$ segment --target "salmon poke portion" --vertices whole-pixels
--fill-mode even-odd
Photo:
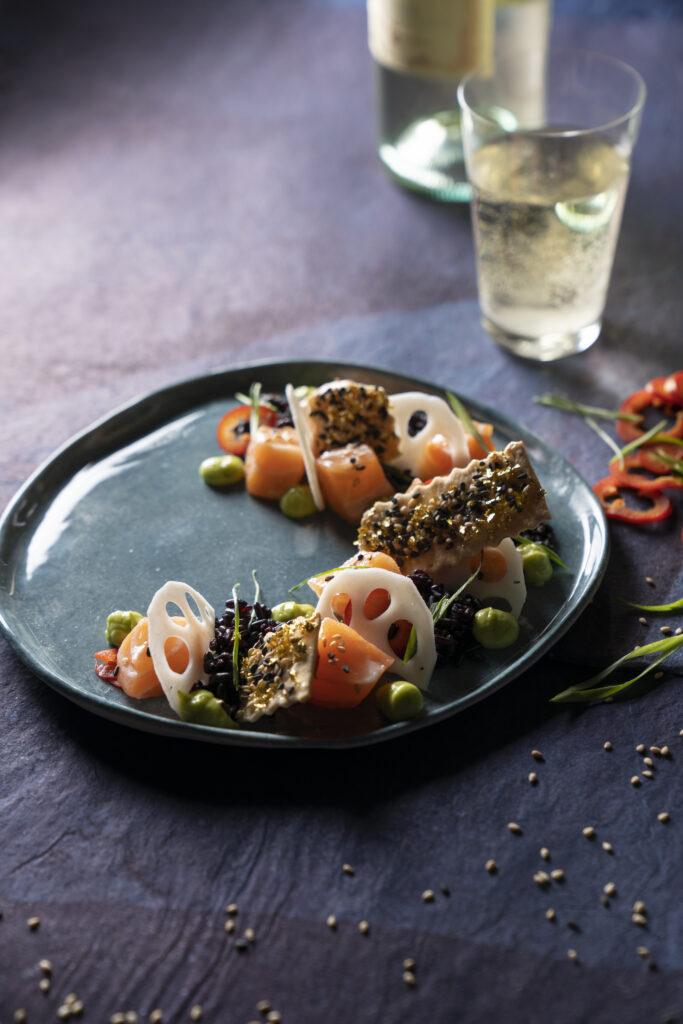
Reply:
[[[292,587],[288,599],[270,608],[260,600],[260,589],[254,573],[255,594],[251,603],[239,597],[237,584],[220,615],[199,591],[180,581],[168,581],[153,595],[146,613],[116,610],[107,619],[108,648],[95,654],[97,674],[135,700],[164,696],[180,720],[223,729],[250,728],[264,716],[287,714],[287,709],[304,704],[328,710],[354,708],[372,695],[384,719],[391,722],[418,717],[436,666],[457,664],[476,648],[496,651],[517,644],[527,587],[546,584],[559,560],[544,491],[521,441],[496,450],[491,425],[472,421],[458,399],[414,391],[389,396],[382,387],[341,379],[311,389],[287,386],[285,395],[263,395],[258,383],[218,424],[218,441],[226,454],[203,462],[199,473],[210,487],[234,486],[243,480],[251,496],[279,502],[284,514],[299,519],[329,511],[358,527],[354,551],[344,563]],[[290,598],[307,585],[309,602]]]

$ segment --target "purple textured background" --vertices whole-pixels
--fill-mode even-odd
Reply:
[[[0,639],[1,731],[0,1022],[24,1005],[32,1022],[54,1020],[61,996],[75,990],[86,1002],[85,1020],[104,1021],[116,1010],[163,1008],[165,1021],[184,1021],[198,1001],[209,1024],[247,1024],[267,996],[287,1023],[555,1021],[559,1024],[683,1020],[680,910],[682,709],[679,660],[656,686],[620,703],[584,710],[552,709],[546,697],[659,629],[644,629],[614,599],[664,601],[683,594],[680,499],[673,519],[644,534],[616,524],[609,573],[593,607],[546,660],[512,686],[455,719],[396,744],[349,754],[276,754],[211,748],[138,734],[87,715],[36,681]],[[373,149],[372,86],[362,7],[308,2],[120,3],[0,7],[0,366],[0,507],[51,450],[103,413],[143,391],[245,359],[314,357],[364,360],[449,384],[527,423],[563,452],[591,483],[605,472],[606,451],[583,424],[533,404],[532,396],[550,390],[611,407],[651,376],[682,368],[681,231],[683,24],[670,6],[666,18],[557,16],[555,40],[612,53],[639,68],[649,88],[601,342],[578,359],[549,368],[524,365],[499,352],[479,326],[468,210],[432,204],[396,189],[383,174]],[[642,768],[636,743],[671,745],[672,759],[656,759],[656,777],[635,790],[628,779]],[[226,903],[239,903],[237,935],[253,925],[258,939],[247,954],[237,953],[223,929]],[[544,894],[531,880],[544,844],[567,879]],[[53,991],[46,997],[37,989],[42,956],[54,961]],[[401,982],[401,960],[418,959],[416,989]],[[648,905],[646,930],[629,921],[635,898]],[[609,880],[619,891],[608,910],[597,899]],[[635,953],[638,945],[649,947],[656,970]],[[340,919],[336,934],[324,927],[330,911]],[[597,842],[580,835],[585,824],[597,827]],[[489,856],[500,864],[496,877],[483,870]],[[510,819],[523,825],[521,837],[507,833]],[[438,893],[433,905],[420,898],[428,886]],[[366,938],[355,927],[362,917],[372,925]],[[42,919],[35,933],[24,922],[34,913]]]

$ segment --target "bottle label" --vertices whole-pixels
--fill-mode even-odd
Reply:
[[[485,71],[492,66],[494,38],[494,0],[367,0],[369,49],[374,59],[383,66],[405,73],[439,79],[457,79],[476,67]]]

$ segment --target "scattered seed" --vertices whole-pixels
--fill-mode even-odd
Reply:
[[[337,917],[333,914],[329,914],[326,919],[326,923],[329,928],[333,930],[337,928]]]
[[[491,874],[496,873],[497,869],[496,863],[494,859],[490,858],[485,865],[486,870]]]
[[[269,1000],[265,999],[258,1002],[256,1006],[257,1011],[265,1015],[271,1010],[271,1004]]]
[[[648,620],[644,617],[639,617],[639,623],[646,626],[648,625]]]
[[[603,887],[603,891],[606,896],[611,897],[615,895],[617,890],[616,891],[616,886],[614,882],[609,882]]]
[[[661,748],[657,746],[651,746],[649,749],[652,754],[656,756],[661,756],[662,752]]]
[[[666,757],[665,758],[670,756],[670,751],[668,745],[663,745],[660,752],[662,757]]]
[[[238,907],[236,903],[230,903],[226,908],[227,913],[232,916],[237,915],[238,911]]]
[[[52,964],[50,960],[46,959],[41,959],[39,962],[39,967],[43,972],[47,973],[51,973],[52,969]]]
[[[14,1011],[13,1020],[18,1024],[23,1024],[26,1020],[26,1012],[23,1008],[19,1008]]]
[[[655,586],[655,582],[650,576],[646,576],[645,580],[649,585],[654,586]]]
[[[677,627],[675,631],[675,635],[681,635],[683,632],[683,628],[679,627]]]
[[[70,993],[65,997],[64,1002],[65,1004],[71,1006],[77,1001],[77,997],[76,993]]]
[[[642,775],[647,778],[650,779],[654,778],[654,772],[649,769],[645,769],[642,771]]]
[[[543,846],[540,850],[540,855],[542,859],[546,860],[546,861],[550,859],[550,853],[548,848],[544,847]]]
[[[611,843],[607,841],[603,841],[602,844],[602,849],[606,852],[611,853],[613,850]]]
[[[70,1018],[72,1014],[71,1005],[63,1004],[58,1007],[56,1015],[59,1020],[64,1020]]]
[[[536,785],[538,781],[538,779],[536,773],[532,772],[530,772],[528,776],[528,780],[531,785]]]
[[[640,785],[641,783],[640,777],[636,775],[631,777],[630,781],[632,785],[636,787]]]
[[[556,917],[556,911],[552,908],[548,908],[545,912],[545,916],[548,921],[554,921]]]
[[[109,1024],[125,1024],[126,1018],[124,1013],[117,1012],[112,1015],[109,1020]]]
[[[197,1021],[201,1019],[202,1015],[202,1006],[199,1004],[195,1004],[190,1011],[190,1019],[193,1021]]]
[[[39,985],[40,990],[46,994],[49,993],[51,984],[50,979],[45,977],[40,980]]]
[[[613,747],[610,741],[606,741],[603,745],[603,749],[606,751],[612,751]]]
[[[132,1010],[125,1013],[125,1018],[126,1024],[137,1024],[138,1018],[138,1014]]]
[[[406,985],[413,986],[416,984],[416,980],[415,976],[413,972],[408,970],[404,970],[402,977]]]
[[[647,958],[650,954],[648,948],[644,946],[637,946],[637,954],[642,957]]]
[[[582,833],[585,837],[590,839],[595,837],[595,828],[592,826],[587,826],[582,829]]]
[[[160,1024],[163,1020],[163,1015],[162,1010],[157,1008],[150,1013],[149,1018],[150,1024]]]
[[[636,751],[640,754],[644,754],[646,749],[644,744],[643,743],[639,743],[636,747]]]
[[[646,913],[646,906],[642,900],[639,900],[634,903],[633,908],[634,913],[642,914]]]
[[[354,870],[353,868],[350,864],[346,863],[342,865],[342,870],[345,874],[350,875],[354,875]]]
[[[647,925],[647,918],[643,914],[637,913],[632,913],[631,918],[632,922],[638,925],[643,926]]]
[[[535,749],[534,748],[531,752],[531,756],[538,761],[543,761],[544,759],[543,755],[539,750]]]
[[[435,895],[433,891],[429,889],[422,892],[422,900],[425,902],[433,902],[435,898]]]
[[[277,1024],[281,1021],[281,1017],[280,1013],[276,1010],[272,1010],[267,1013],[266,1020],[271,1024]]]
[[[548,885],[550,881],[550,876],[546,872],[542,871],[537,871],[533,876],[533,880],[541,887]]]
[[[40,918],[36,916],[27,919],[27,924],[29,929],[33,930],[37,929],[40,924]]]
[[[578,961],[578,952],[574,949],[570,949],[566,952],[570,960],[575,963]]]
[[[225,931],[229,934],[233,933],[235,929],[235,921],[231,918],[225,921],[224,927]]]
[[[666,823],[670,821],[670,816],[668,812],[661,812],[657,814],[657,819],[662,823]]]
[[[515,822],[509,822],[507,826],[510,832],[517,835],[522,834],[522,830],[520,826]]]
[[[408,957],[403,960],[403,970],[414,971],[416,965],[416,961],[413,957]]]
[[[643,762],[647,767],[652,768],[654,765],[654,761],[648,756],[647,756],[643,758]]]
[[[673,632],[670,626],[665,625],[660,627],[660,632],[664,635],[669,635]]]
[[[563,870],[558,868],[551,871],[550,874],[552,879],[558,882],[564,881],[565,874]]]
[[[244,934],[244,938],[250,943],[254,942],[256,937],[255,932],[253,928],[246,928]]]
[[[370,929],[369,923],[365,920],[361,920],[358,925],[358,929],[361,934],[365,935],[369,933]]]

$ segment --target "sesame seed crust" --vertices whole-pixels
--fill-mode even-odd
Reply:
[[[241,666],[240,694],[241,705],[236,715],[238,720],[254,722],[264,715],[271,715],[279,708],[309,700],[317,653],[317,642],[321,618],[316,614],[309,617],[300,616],[282,624],[278,629],[266,634],[246,655]]]
[[[454,468],[447,477],[436,477],[427,485],[414,484],[405,494],[396,494],[389,502],[377,502],[363,514],[357,543],[361,550],[382,551],[394,557],[405,572],[420,568],[432,574],[469,556],[478,554],[484,546],[496,546],[505,538],[535,527],[542,521],[551,517],[545,501],[545,493],[536,476],[522,442],[513,442],[502,451],[491,452],[485,459],[471,461],[466,468]]]
[[[399,440],[394,430],[394,421],[389,411],[389,401],[384,388],[348,380],[339,380],[323,385],[310,395],[307,402],[308,416],[314,454],[319,455],[326,451],[352,444],[368,444],[382,461],[389,461],[399,454]]]

